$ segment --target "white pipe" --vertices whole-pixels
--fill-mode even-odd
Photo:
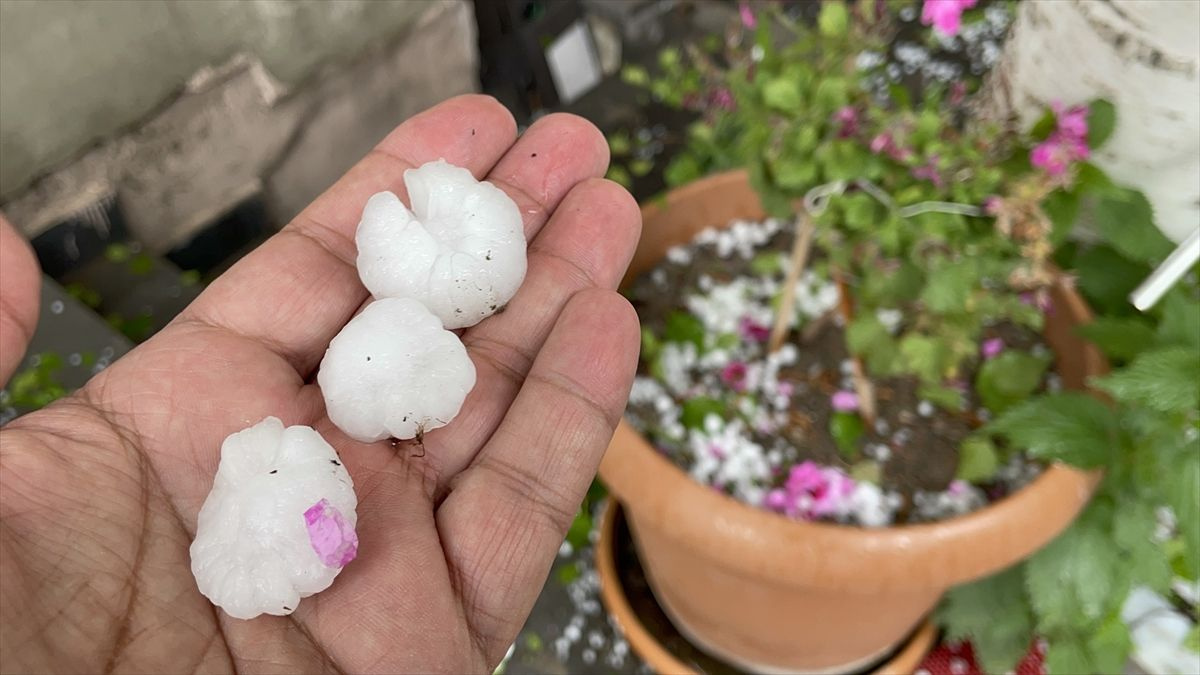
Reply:
[[[1140,286],[1131,293],[1130,301],[1139,311],[1146,311],[1155,305],[1170,288],[1174,286],[1187,271],[1200,260],[1200,228],[1198,228],[1181,244],[1174,251]]]

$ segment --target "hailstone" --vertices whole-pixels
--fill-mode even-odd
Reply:
[[[526,244],[521,213],[511,198],[491,183],[477,181],[468,170],[437,160],[403,173],[412,208],[411,212],[393,192],[378,192],[368,200],[356,232],[357,256],[356,265],[362,282],[375,298],[413,298],[419,300],[450,329],[472,326],[508,302],[522,283],[526,270]]]
[[[305,426],[284,427],[278,418],[268,417],[257,424],[228,436],[222,444],[221,457],[213,487],[199,512],[196,536],[190,548],[191,568],[201,593],[232,617],[249,620],[262,614],[288,615],[296,609],[300,599],[327,589],[345,565],[356,557],[358,542],[355,531],[357,501],[351,478],[332,447],[312,428]]]
[[[356,440],[370,442],[388,438],[409,439],[444,425],[457,415],[476,378],[475,369],[459,337],[444,328],[440,320],[416,299],[385,298],[371,302],[334,337],[321,363],[317,379],[324,396],[328,415],[337,427]]]

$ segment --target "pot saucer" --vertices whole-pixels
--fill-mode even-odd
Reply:
[[[676,675],[738,675],[747,672],[706,652],[682,634],[672,623],[653,595],[633,542],[620,504],[610,498],[602,518],[596,552],[596,563],[601,585],[601,599],[636,653],[657,673]],[[854,671],[854,675],[897,675],[914,672],[936,641],[937,632],[932,622],[927,619],[895,650],[864,669]]]

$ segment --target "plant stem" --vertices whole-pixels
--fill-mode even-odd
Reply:
[[[790,258],[790,264],[768,345],[768,353],[774,353],[781,347],[794,318],[795,306],[795,289],[801,273],[806,265],[812,242],[814,228],[807,210],[801,205],[796,218],[794,240]]]
[[[873,384],[867,376],[861,358],[856,355],[851,355],[852,370],[851,375],[854,389],[859,402],[859,412],[864,421],[869,425],[874,425],[877,413],[877,404]],[[834,276],[839,290],[839,311],[848,330],[854,314],[853,300],[850,295],[848,285],[840,273],[835,272]]]

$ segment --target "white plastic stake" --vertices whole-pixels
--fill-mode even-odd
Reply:
[[[1141,285],[1130,294],[1130,301],[1140,311],[1145,311],[1153,307],[1170,288],[1174,286],[1187,271],[1200,260],[1200,228],[1197,228]]]

